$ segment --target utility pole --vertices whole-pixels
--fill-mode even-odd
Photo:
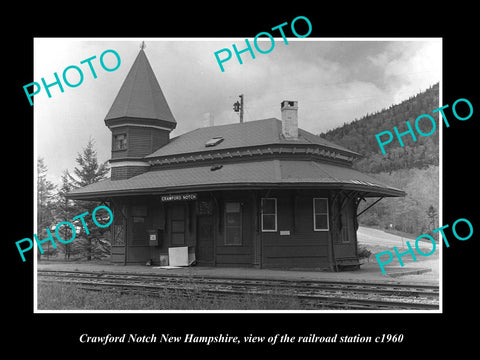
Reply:
[[[240,119],[240,123],[243,123],[244,105],[244,96],[242,93],[240,96],[239,94],[240,100],[240,102],[238,101],[233,104],[233,108],[235,112],[239,112]]]
[[[240,96],[239,94],[240,100],[241,98],[240,107],[240,123],[243,123],[244,106],[244,96],[242,93]]]

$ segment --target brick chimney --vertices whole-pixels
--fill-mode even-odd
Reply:
[[[298,101],[292,101],[284,100],[281,104],[281,114],[282,128],[282,132],[284,136],[287,140],[293,140],[298,139]]]

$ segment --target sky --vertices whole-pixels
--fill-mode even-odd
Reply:
[[[254,60],[248,52],[241,54],[243,64],[239,63],[234,54],[230,60],[223,63],[225,71],[221,71],[213,53],[225,48],[232,50],[232,43],[240,50],[245,48],[245,38],[196,39],[176,38],[130,38],[126,39],[74,38],[35,38],[34,43],[34,81],[40,83],[43,77],[47,84],[55,82],[54,73],[58,74],[64,89],[63,94],[57,85],[50,87],[51,99],[43,87],[34,98],[34,124],[36,156],[43,158],[48,169],[47,179],[58,185],[62,174],[67,168],[71,173],[76,164],[75,159],[92,137],[100,163],[110,159],[111,134],[103,121],[140,49],[141,42],[145,40],[145,52],[177,123],[177,128],[171,133],[171,137],[202,127],[209,113],[216,125],[240,122],[238,114],[233,111],[233,104],[239,99],[238,95],[244,94],[244,122],[274,117],[280,118],[280,103],[284,100],[298,100],[298,126],[315,134],[322,133],[407,99],[441,80],[442,66],[442,42],[440,38],[370,39],[308,38],[288,38],[288,44],[281,38],[276,38],[273,50],[266,54],[259,53],[253,45],[253,39],[249,39],[255,54]],[[72,64],[82,69],[83,81],[76,87],[67,87],[62,78],[63,70]],[[105,71],[99,63],[100,55],[107,50],[115,50],[121,58],[120,66],[114,71]],[[106,53],[104,59],[106,68],[114,68],[117,63],[112,53]],[[69,69],[67,79],[73,84],[80,82],[78,72]],[[88,64],[80,62],[93,56],[97,57],[90,61],[98,77],[94,79]],[[272,46],[267,37],[257,43],[264,51]]]

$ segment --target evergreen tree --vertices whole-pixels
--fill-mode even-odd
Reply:
[[[57,224],[61,222],[72,222],[72,218],[79,214],[81,209],[79,207],[74,201],[68,199],[66,196],[73,188],[70,180],[71,176],[67,170],[65,170],[62,176],[62,184],[58,190],[57,193],[54,212],[55,222]],[[64,255],[64,260],[69,261],[71,257],[75,255],[79,252],[77,243],[74,241],[66,244],[59,242],[57,246]],[[69,240],[72,236],[72,229],[68,226],[64,226],[59,229],[59,233],[62,239]]]
[[[405,145],[401,147],[396,138],[386,148],[386,155],[383,155],[374,135],[384,131],[392,132],[395,125],[401,133],[407,129],[406,120],[413,126],[417,117],[422,114],[429,114],[438,107],[439,97],[439,84],[437,83],[425,91],[409,98],[401,103],[371,114],[367,114],[360,119],[356,119],[352,122],[319,135],[324,138],[361,154],[366,157],[355,164],[355,168],[361,171],[377,173],[381,172],[412,168],[422,168],[439,164],[439,130],[429,136],[416,136],[416,142],[408,135],[401,138]],[[425,124],[421,126],[427,133],[430,125]]]
[[[53,193],[55,186],[52,182],[48,181],[46,177],[48,169],[44,162],[44,158],[37,158],[37,229],[36,233],[39,240],[47,239],[48,235],[46,229],[51,227],[53,224],[52,204],[53,200]],[[49,258],[49,256],[56,254],[56,249],[54,249],[50,241],[42,244],[43,255]],[[38,259],[40,259],[42,254],[38,250],[37,255]]]
[[[370,175],[382,182],[397,188],[405,190],[407,196],[400,198],[390,198],[379,203],[362,215],[359,219],[361,225],[376,226],[383,228],[388,228],[390,223],[395,230],[404,231],[416,236],[423,234],[430,233],[433,229],[437,228],[438,216],[438,166],[430,166],[423,169],[412,168],[408,169],[395,170],[390,173],[386,172]],[[359,212],[374,201],[376,199],[368,199],[360,204],[359,208]]]
[[[77,233],[77,237],[75,241],[75,246],[78,250],[82,258],[87,260],[100,259],[110,254],[110,244],[107,239],[109,228],[99,228],[93,221],[92,214],[94,210],[100,203],[92,201],[77,201],[77,212],[75,216],[88,212],[83,218],[86,224],[89,234],[85,230],[83,224],[79,218],[75,224],[82,229]],[[95,183],[106,178],[108,171],[107,162],[99,164],[97,158],[97,154],[94,148],[94,141],[90,138],[87,146],[84,148],[82,153],[77,155],[76,161],[79,166],[74,168],[73,175],[67,172],[66,174],[73,188],[81,187]],[[97,212],[96,216],[99,223],[107,223],[109,219],[106,211],[101,210]],[[99,220],[105,218],[102,222]]]

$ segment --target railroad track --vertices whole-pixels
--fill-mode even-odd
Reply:
[[[39,270],[37,274],[40,282],[57,282],[73,284],[84,289],[94,291],[113,291],[158,296],[160,291],[165,290],[175,291],[175,295],[179,296],[193,294],[207,298],[224,297],[241,297],[247,293],[262,296],[272,296],[288,298],[293,297],[299,300],[302,306],[309,309],[327,308],[336,309],[403,310],[438,310],[439,306],[438,302],[439,290],[438,286],[397,284],[385,284],[362,282],[310,281],[223,278],[217,277],[205,277],[197,275],[145,274],[93,272],[59,271]]]

